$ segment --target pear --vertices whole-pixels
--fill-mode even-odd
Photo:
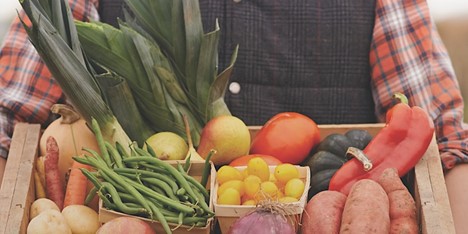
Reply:
[[[182,137],[175,133],[171,132],[158,132],[149,137],[146,142],[155,152],[157,157],[162,160],[184,160],[188,151],[188,145],[186,141]]]
[[[237,117],[229,115],[222,115],[213,118],[203,127],[200,138],[200,142],[197,148],[197,152],[205,159],[213,148],[217,153],[212,156],[211,160],[216,166],[228,164],[233,160],[241,156],[248,154],[251,142],[251,137],[249,129],[243,121]]]

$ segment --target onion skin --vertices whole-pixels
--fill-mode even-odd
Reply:
[[[265,211],[256,210],[238,219],[231,227],[229,231],[230,234],[295,234],[295,231],[291,224],[288,221],[285,216],[277,213],[273,213]]]

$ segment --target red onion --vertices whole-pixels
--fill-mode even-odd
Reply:
[[[271,210],[263,209],[256,209],[256,210],[240,218],[231,226],[230,230],[230,234],[294,234],[295,231],[292,225],[285,216],[286,215],[276,212],[271,212]]]

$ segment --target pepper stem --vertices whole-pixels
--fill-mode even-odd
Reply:
[[[373,165],[371,161],[365,153],[361,150],[357,148],[353,147],[349,147],[347,150],[346,155],[348,158],[354,157],[355,158],[363,164],[363,168],[366,172],[371,170],[373,166]]]
[[[392,99],[396,100],[399,104],[400,103],[408,104],[408,98],[402,93],[398,92],[394,94],[393,93]]]

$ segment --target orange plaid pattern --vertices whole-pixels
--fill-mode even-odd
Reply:
[[[18,122],[25,122],[47,124],[50,117],[50,107],[55,103],[64,102],[64,97],[61,89],[51,75],[48,69],[42,62],[34,47],[28,40],[28,36],[17,16],[12,23],[3,44],[0,55],[0,157],[6,157],[10,144],[14,126]],[[70,7],[75,18],[81,20],[98,19],[97,6],[97,0],[69,0]],[[19,16],[23,19],[27,16],[22,11]]]
[[[463,101],[457,81],[448,55],[435,27],[425,0],[378,0],[376,6],[376,18],[370,55],[370,62],[372,74],[372,84],[374,100],[376,104],[376,113],[380,120],[384,120],[385,113],[392,104],[390,100],[394,92],[402,92],[408,97],[410,104],[423,107],[433,119],[436,129],[436,136],[444,167],[448,169],[453,168],[457,163],[468,162],[468,126],[463,123]]]

